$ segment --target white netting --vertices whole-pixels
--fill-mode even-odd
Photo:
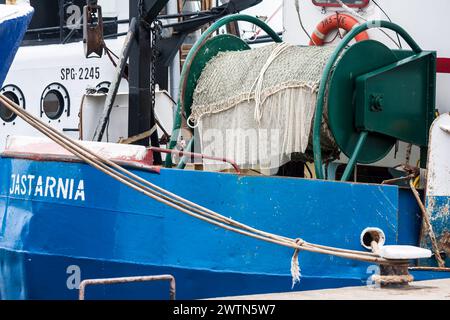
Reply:
[[[317,93],[324,68],[335,48],[330,47],[301,47],[282,44],[276,44],[256,49],[238,52],[222,52],[210,61],[203,71],[195,91],[190,121],[198,126],[202,153],[233,159],[242,167],[257,169],[275,169],[291,160],[292,154],[301,154],[303,159],[310,160],[312,155],[310,137],[317,99]],[[325,157],[337,154],[337,148],[324,118],[322,129]],[[219,170],[223,167],[215,163],[206,163],[208,170]]]

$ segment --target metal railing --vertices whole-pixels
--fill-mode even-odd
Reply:
[[[172,150],[155,147],[150,147],[148,149],[154,152],[164,153],[168,154],[177,155],[181,157],[189,157],[201,159],[216,160],[214,161],[224,162],[230,164],[236,172],[236,173],[240,175],[241,174],[241,170],[237,163],[233,160],[219,157],[210,156],[202,154],[172,149]]]
[[[170,283],[170,287],[169,291],[170,295],[170,300],[176,300],[176,283],[175,278],[171,275],[159,275],[157,276],[147,276],[125,277],[115,278],[93,279],[88,279],[84,280],[80,283],[79,292],[79,300],[85,300],[85,295],[86,287],[90,286],[99,285],[109,285],[131,283],[145,282],[162,281],[167,281]]]

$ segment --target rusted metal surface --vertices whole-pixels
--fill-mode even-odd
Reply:
[[[439,244],[441,249],[448,255],[450,255],[450,233],[449,231],[445,231],[440,238]]]
[[[389,185],[395,185],[400,182],[408,181],[416,177],[417,176],[412,174],[404,177],[401,177],[393,179],[383,181],[382,184]]]
[[[153,128],[147,131],[131,137],[125,139],[125,138],[120,139],[119,142],[121,144],[132,144],[143,139],[151,137],[156,130],[157,130],[157,126],[155,125]]]
[[[404,265],[395,266],[381,265],[380,268],[380,275],[372,275],[372,281],[384,288],[390,287],[405,286],[414,281],[414,277],[409,273],[409,268],[408,263]]]
[[[97,5],[97,0],[89,0],[87,5],[84,7],[83,14],[84,21],[83,22],[83,38],[85,54],[86,58],[90,57],[94,54],[98,57],[102,57],[103,53],[104,44],[103,31],[103,26],[102,11],[101,7]]]
[[[168,281],[170,284],[170,300],[176,300],[176,283],[175,278],[171,275],[159,275],[157,276],[148,276],[126,277],[116,278],[94,279],[90,279],[84,280],[80,283],[79,292],[79,300],[85,300],[85,295],[86,287],[96,285],[109,285],[131,283],[145,282],[164,281]]]

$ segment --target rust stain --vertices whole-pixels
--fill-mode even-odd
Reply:
[[[448,218],[450,217],[450,202],[444,205],[436,205],[436,201],[433,197],[429,197],[428,200],[427,206],[427,210],[430,216],[432,222],[433,221],[439,221],[443,219]]]
[[[450,232],[446,231],[448,232],[444,232],[439,242],[439,244],[440,248],[446,252],[446,254],[450,254]]]

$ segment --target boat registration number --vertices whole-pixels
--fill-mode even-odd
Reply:
[[[73,68],[68,67],[70,68],[62,68],[60,72],[61,76],[60,77],[62,81],[69,80],[96,80],[100,79],[101,76],[100,67],[87,67]]]

